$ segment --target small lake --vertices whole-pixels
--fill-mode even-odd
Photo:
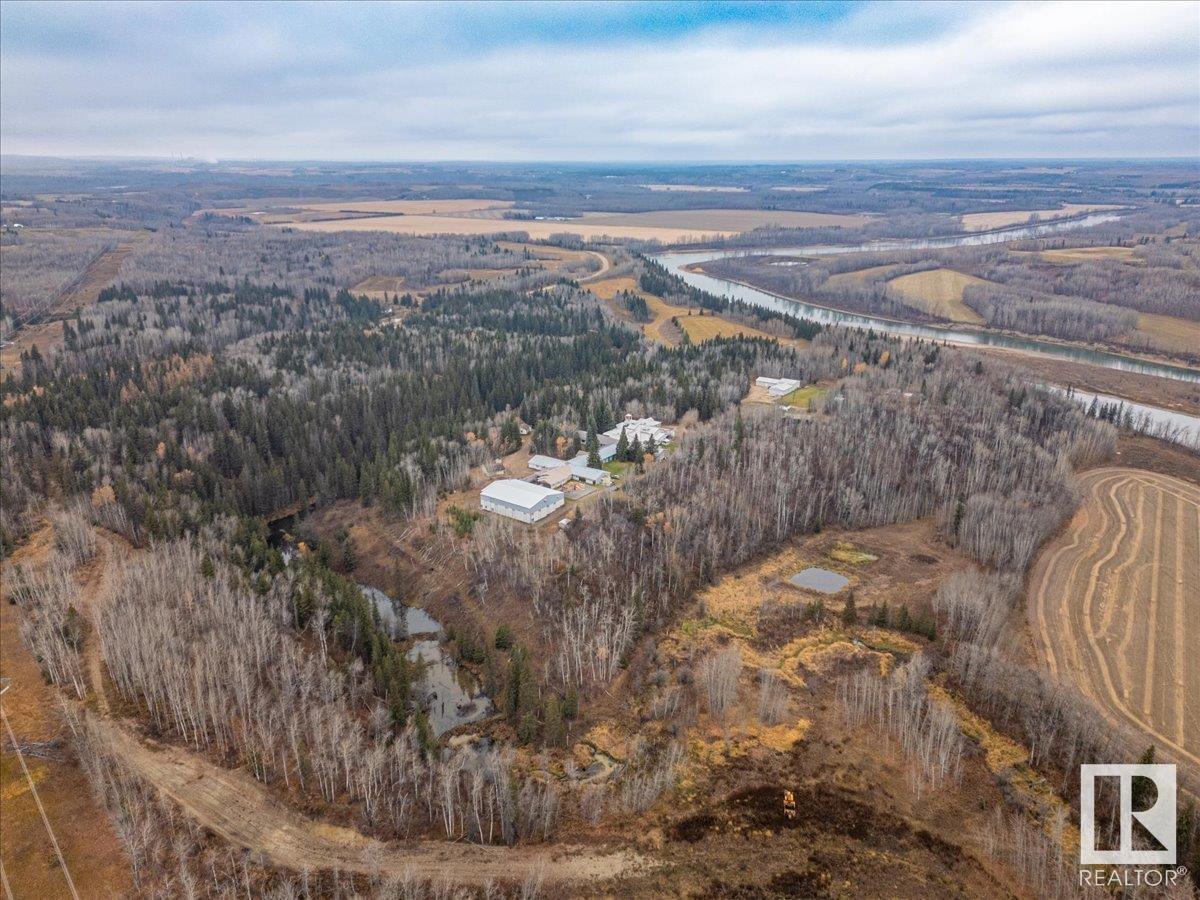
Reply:
[[[835,594],[844,589],[849,583],[849,579],[844,576],[830,570],[818,567],[809,567],[794,575],[789,579],[790,583],[801,589],[811,590],[826,594]]]

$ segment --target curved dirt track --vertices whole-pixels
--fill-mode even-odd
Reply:
[[[628,851],[604,851],[580,845],[547,845],[514,848],[427,840],[388,844],[349,829],[306,817],[270,794],[264,786],[244,771],[227,769],[210,762],[201,755],[173,745],[158,745],[144,739],[132,724],[100,715],[91,717],[97,731],[124,765],[172,800],[197,823],[236,846],[261,854],[271,865],[296,871],[328,870],[415,878],[476,886],[497,882],[522,882],[528,877],[554,882],[604,881],[644,866],[648,861]],[[97,531],[97,559],[89,565],[80,598],[92,617],[112,596],[115,562],[135,551],[120,538]],[[89,680],[101,714],[109,709],[95,628],[84,650]]]
[[[1200,664],[1195,655],[1200,644],[1200,488],[1178,479],[1138,469],[1106,468],[1086,472],[1078,479],[1085,499],[1065,532],[1043,550],[1033,570],[1029,587],[1029,612],[1038,655],[1052,674],[1071,680],[1109,716],[1134,727],[1168,757],[1200,769]]]
[[[550,881],[604,880],[624,873],[639,862],[634,853],[604,853],[580,846],[519,847],[515,848],[432,841],[386,844],[350,829],[311,820],[272,797],[264,787],[248,775],[216,766],[198,755],[173,746],[153,747],[117,724],[105,720],[96,726],[122,761],[181,807],[191,818],[230,843],[259,853],[274,866],[295,870],[332,870],[389,876],[409,875],[422,879],[480,886],[489,882],[522,881],[528,876],[543,877]]]

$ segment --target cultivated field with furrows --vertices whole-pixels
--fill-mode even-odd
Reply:
[[[1085,501],[1065,532],[1044,550],[1031,575],[1029,602],[1032,629],[1042,661],[1052,674],[1073,681],[1111,717],[1134,726],[1165,755],[1200,770],[1200,666],[1196,665],[1195,650],[1200,641],[1200,487],[1165,475],[1124,468],[1101,468],[1079,478]]]

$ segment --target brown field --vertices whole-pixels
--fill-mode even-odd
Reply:
[[[13,680],[3,699],[3,710],[19,742],[64,741],[52,761],[25,755],[25,762],[76,887],[84,897],[131,896],[131,873],[120,843],[105,812],[95,803],[89,784],[65,739],[70,735],[56,713],[55,693],[44,683],[38,666],[21,641],[17,625],[18,608],[9,604],[6,597],[0,601],[0,674]],[[7,733],[0,731],[0,741],[6,748],[0,761],[0,805],[3,821],[0,857],[15,897],[68,897],[67,885],[17,755],[9,750]],[[13,553],[12,564],[39,565],[47,556],[53,539],[49,527],[38,530],[26,545]],[[7,562],[3,576],[6,584],[12,573]]]
[[[698,343],[717,337],[773,337],[758,329],[730,321],[718,316],[707,314],[703,316],[697,315],[681,315],[675,313],[681,327],[693,343]]]
[[[1025,224],[1034,213],[1042,220],[1069,217],[1089,212],[1125,208],[1119,205],[1103,204],[1081,204],[1065,203],[1058,209],[1018,210],[974,213],[962,215],[961,220],[964,229],[969,231],[994,229],[1015,225]]]
[[[671,243],[702,240],[709,237],[724,237],[768,225],[787,227],[852,227],[869,221],[867,216],[786,211],[706,209],[631,213],[586,212],[581,217],[558,220],[507,219],[503,217],[512,202],[477,199],[454,200],[354,200],[313,203],[268,203],[207,211],[222,215],[248,216],[260,222],[322,232],[376,230],[410,234],[487,234],[525,231],[533,240],[542,240],[560,233],[573,233],[586,240],[619,239],[650,240]]]
[[[950,269],[940,268],[905,275],[890,281],[889,285],[898,291],[909,304],[926,313],[960,322],[975,324],[983,323],[983,318],[963,302],[963,292],[968,285],[985,284],[985,280]]]
[[[637,213],[607,213],[585,212],[581,220],[592,223],[603,222],[629,226],[648,226],[685,229],[707,233],[721,231],[742,232],[769,225],[791,228],[814,227],[852,227],[866,224],[871,218],[865,215],[818,213],[814,212],[770,210],[705,209],[690,210],[668,210]]]
[[[1176,478],[1136,469],[1109,467],[1086,472],[1079,479],[1085,501],[1063,534],[1042,551],[1029,581],[1029,616],[1039,655],[1052,675],[1071,680],[1110,717],[1133,727],[1166,756],[1200,770],[1200,670],[1192,654],[1200,642],[1200,515],[1200,488]]]
[[[1112,259],[1129,262],[1137,259],[1133,247],[1112,246],[1110,247],[1095,247],[1065,248],[1041,251],[1039,255],[1047,261],[1072,263],[1092,261],[1098,259]]]
[[[640,323],[646,336],[651,340],[670,346],[677,346],[682,339],[681,329],[694,344],[716,337],[748,336],[778,339],[764,331],[708,313],[701,315],[699,309],[668,305],[660,297],[641,291],[632,277],[618,277],[599,280],[588,284],[588,289],[609,303],[609,307],[620,317],[630,319],[625,311],[613,302],[614,295],[623,291],[637,294],[645,299],[653,318],[649,323]],[[789,339],[782,342],[791,346],[804,346],[806,341]],[[672,318],[679,322],[679,330],[671,323]]]
[[[874,275],[883,275],[895,268],[896,264],[888,263],[831,275],[825,282],[826,286],[835,287],[839,285],[860,283]]]
[[[712,236],[724,237],[738,232],[734,230],[679,228],[629,225],[616,223],[599,224],[581,219],[549,221],[535,220],[514,220],[425,215],[381,216],[373,216],[358,218],[285,223],[298,230],[327,232],[348,231],[383,231],[420,235],[451,234],[477,235],[525,232],[532,240],[545,240],[557,234],[570,233],[589,241],[627,239],[675,243]]]
[[[1141,338],[1151,342],[1155,346],[1170,353],[1184,353],[1194,355],[1200,352],[1200,323],[1172,316],[1142,313],[1138,317],[1138,326],[1129,337],[1136,339]]]

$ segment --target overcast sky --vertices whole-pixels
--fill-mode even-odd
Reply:
[[[4,0],[0,7],[0,151],[21,154],[187,156],[215,159],[460,160],[800,160],[841,158],[1200,156],[1200,2],[893,4],[648,3],[552,4],[47,3]]]

